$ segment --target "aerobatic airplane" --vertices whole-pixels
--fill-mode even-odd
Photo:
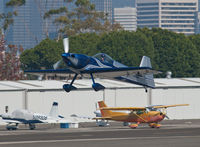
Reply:
[[[35,70],[23,71],[26,73],[37,75],[47,74],[57,76],[57,75],[70,74],[74,73],[75,75],[72,80],[70,84],[65,84],[64,83],[63,88],[66,92],[70,92],[71,90],[75,90],[77,89],[73,84],[79,74],[80,76],[86,77],[90,76],[93,82],[92,87],[95,91],[101,90],[106,88],[104,86],[100,84],[95,82],[94,78],[96,77],[112,79],[120,80],[144,86],[145,90],[147,91],[146,87],[154,88],[155,86],[154,80],[153,78],[153,74],[156,74],[161,73],[157,71],[152,69],[151,62],[149,57],[143,56],[139,67],[128,67],[114,60],[109,56],[103,53],[99,53],[94,56],[89,56],[81,54],[69,53],[69,47],[68,38],[64,38],[63,41],[65,51],[66,52],[62,54],[62,58],[65,63],[67,67],[66,69],[57,69],[60,62],[59,60],[55,65],[54,63],[54,69],[42,70]]]
[[[35,124],[40,123],[59,123],[67,121],[62,116],[58,115],[58,104],[59,103],[55,102],[53,104],[50,112],[49,115],[42,114],[30,112],[30,111],[23,109],[19,109],[14,111],[10,114],[7,113],[0,115],[1,118],[2,116],[3,121],[7,123],[6,129],[7,128],[9,130],[14,130],[18,129],[18,124],[29,124],[29,129],[31,130],[35,129]]]
[[[97,117],[93,119],[106,120],[122,121],[123,122],[134,123],[129,125],[130,128],[135,128],[141,123],[148,123],[150,127],[155,128],[159,128],[161,125],[158,123],[161,121],[166,117],[167,117],[166,112],[166,108],[170,107],[183,106],[188,106],[188,104],[167,105],[162,105],[143,107],[107,107],[105,103],[103,101],[99,101],[101,102],[98,102],[102,117]],[[114,112],[111,110],[122,111],[130,111],[130,113],[118,112]]]

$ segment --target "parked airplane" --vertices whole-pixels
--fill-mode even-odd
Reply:
[[[18,129],[18,124],[29,124],[29,129],[33,130],[34,128],[35,130],[35,124],[38,123],[59,123],[65,121],[63,116],[58,115],[58,104],[59,103],[55,102],[53,104],[50,112],[49,115],[42,114],[30,112],[30,111],[23,109],[19,109],[14,111],[10,114],[7,113],[0,115],[2,118],[4,122],[8,123],[6,127],[9,130],[14,130]]]
[[[155,86],[154,80],[153,78],[153,74],[156,74],[161,73],[157,71],[152,69],[151,62],[149,57],[143,56],[139,67],[128,67],[114,60],[109,56],[103,53],[99,53],[93,56],[93,57],[81,54],[69,53],[69,47],[68,38],[65,38],[63,41],[65,51],[66,52],[62,54],[62,58],[65,63],[67,67],[67,69],[57,69],[60,62],[59,60],[55,65],[54,63],[54,69],[42,70],[33,70],[25,71],[23,72],[35,75],[40,75],[42,74],[56,76],[75,73],[75,75],[70,84],[65,84],[64,83],[63,88],[66,92],[70,92],[71,90],[75,90],[77,89],[73,84],[79,74],[80,75],[84,77],[90,76],[93,82],[92,86],[95,91],[97,91],[101,90],[105,88],[104,86],[100,84],[95,82],[94,77],[106,78],[120,80],[144,86],[146,91],[147,91],[146,87],[154,88]]]
[[[101,119],[103,120],[97,119],[96,120],[96,125],[100,127],[110,126],[109,122],[107,121],[109,120],[105,120]],[[93,120],[93,117],[89,116],[77,115],[78,114],[73,114],[69,116],[73,117],[85,120]],[[96,110],[94,112],[95,116],[98,117],[102,117],[101,112],[97,107],[97,103],[95,103]]]
[[[108,120],[110,120],[126,122],[135,123],[128,126],[131,128],[135,128],[141,123],[148,123],[150,127],[155,128],[159,128],[161,125],[158,123],[161,121],[166,117],[167,117],[166,112],[166,108],[170,107],[183,106],[188,106],[188,104],[167,105],[150,106],[146,107],[107,107],[105,103],[103,101],[99,101],[101,102],[98,102],[102,117],[97,117],[93,119]],[[111,110],[115,110],[122,111],[120,110],[130,111],[130,113],[116,112],[111,111]]]

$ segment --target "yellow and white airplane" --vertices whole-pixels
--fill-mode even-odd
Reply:
[[[130,128],[135,128],[141,123],[148,123],[150,127],[155,128],[159,128],[162,126],[158,123],[161,121],[166,117],[167,117],[166,112],[166,108],[170,107],[183,106],[187,106],[190,104],[186,104],[168,105],[151,106],[145,107],[107,107],[104,101],[99,101],[101,102],[98,102],[102,117],[97,117],[93,119],[108,120],[120,121],[124,122],[131,123],[134,123],[129,125]],[[114,112],[111,110],[122,111],[130,111],[130,113],[118,112]]]

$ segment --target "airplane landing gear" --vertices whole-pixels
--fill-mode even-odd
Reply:
[[[92,86],[92,88],[96,91],[102,90],[106,88],[102,85],[98,83],[93,83]]]
[[[72,85],[76,78],[78,74],[75,74],[74,78],[73,79],[70,84],[65,84],[64,83],[63,88],[66,92],[70,92],[72,90],[76,90],[77,88],[76,87]]]
[[[7,130],[17,130],[18,128],[18,124],[12,125],[14,124],[7,124],[6,127]]]
[[[147,87],[144,87],[146,94],[148,91]]]
[[[64,83],[63,88],[66,92],[70,92],[72,90],[76,90],[77,88],[69,84],[65,84]]]
[[[35,124],[29,124],[29,128],[30,130],[34,130],[36,128]]]
[[[133,129],[136,129],[138,126],[138,124],[130,124],[129,127]]]
[[[92,87],[95,91],[97,91],[105,89],[106,88],[102,85],[98,83],[95,83],[92,73],[90,74],[91,76],[91,78],[93,82]]]
[[[160,128],[162,126],[159,124],[155,123],[151,123],[148,125],[152,128]]]

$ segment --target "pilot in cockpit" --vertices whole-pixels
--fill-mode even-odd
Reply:
[[[105,62],[105,54],[101,54],[101,61],[104,62]]]

